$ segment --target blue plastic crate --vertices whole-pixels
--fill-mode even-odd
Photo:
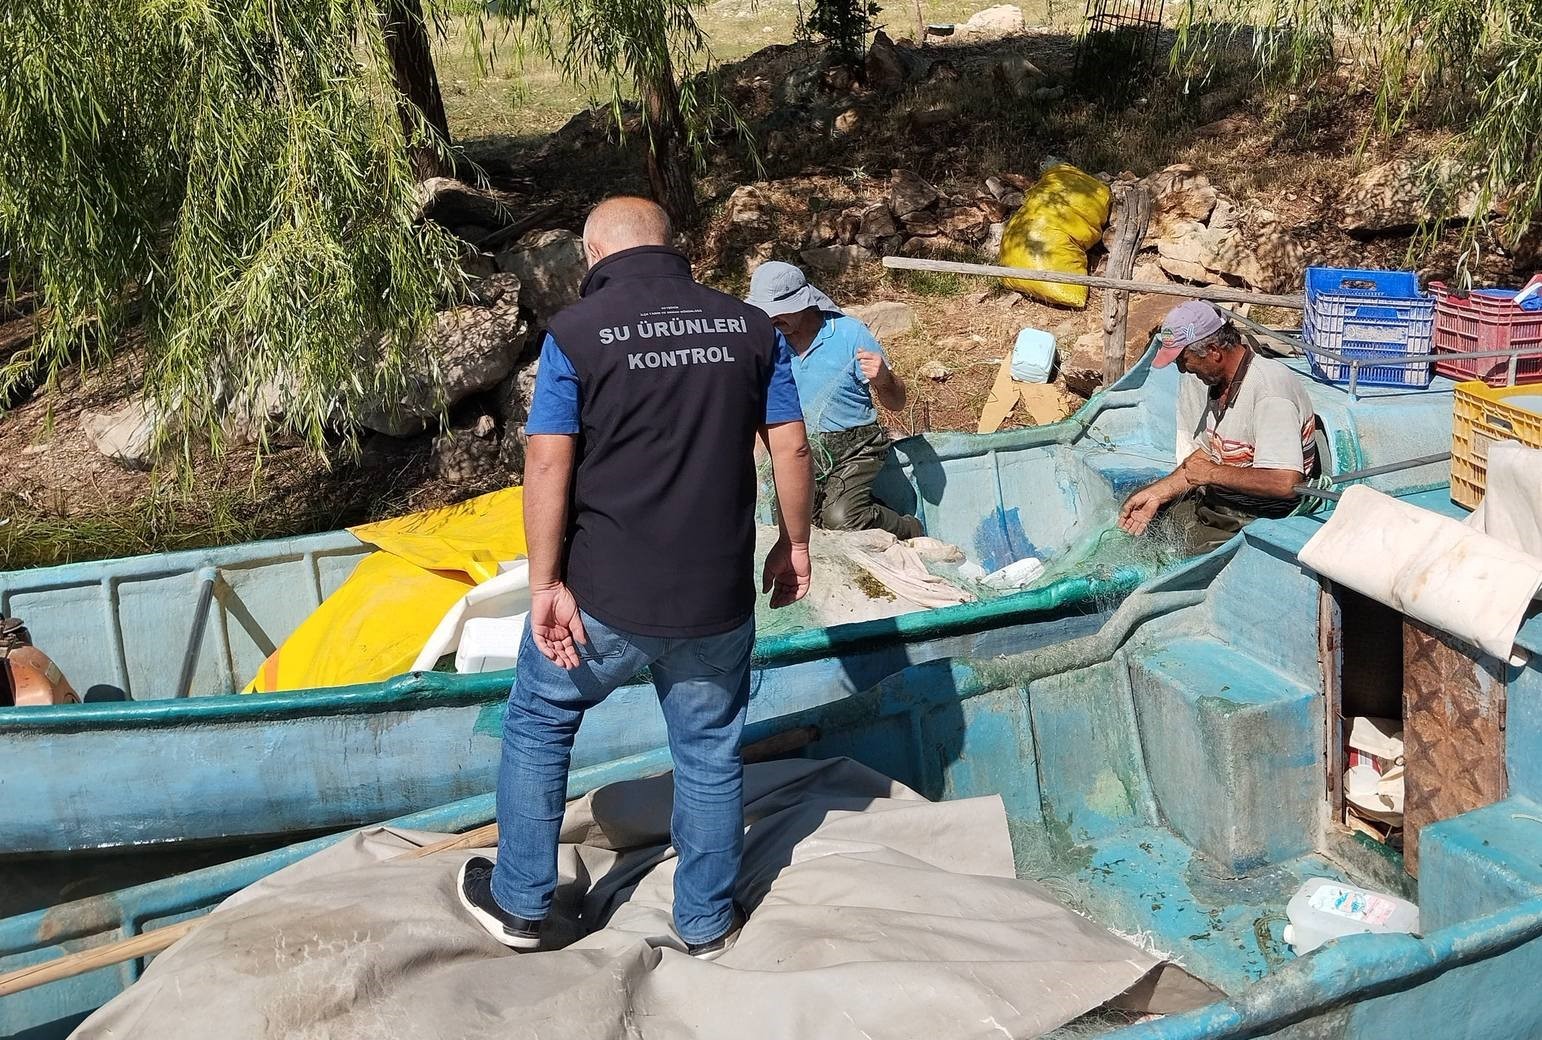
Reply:
[[[1305,341],[1348,358],[1371,363],[1360,366],[1357,385],[1426,388],[1432,381],[1433,371],[1430,365],[1374,365],[1374,361],[1430,355],[1434,317],[1434,299],[1420,295],[1416,275],[1412,272],[1327,268],[1308,268],[1306,282]],[[1318,377],[1334,383],[1348,383],[1350,365],[1310,354],[1309,363]]]

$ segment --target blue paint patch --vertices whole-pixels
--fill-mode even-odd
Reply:
[[[1042,558],[1040,551],[1027,537],[1018,507],[1007,509],[998,509],[980,521],[975,531],[974,544],[977,556],[987,571],[993,571],[1030,556]]]
[[[1115,496],[1122,499],[1166,475],[1164,471],[1149,467],[1136,468],[1102,469],[1099,472],[1107,481]]]

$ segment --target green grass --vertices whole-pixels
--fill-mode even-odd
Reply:
[[[568,81],[555,66],[533,55],[521,54],[517,39],[499,40],[486,67],[468,45],[468,37],[461,27],[453,26],[435,46],[435,61],[453,138],[464,141],[493,137],[531,137],[554,131],[580,110],[609,101],[607,92],[592,93]],[[797,0],[718,0],[702,4],[697,13],[716,63],[735,62],[765,47],[794,40],[798,14]],[[928,23],[959,23],[1002,0],[923,0],[922,11]],[[1082,11],[1063,0],[1021,0],[1027,25],[1052,24],[1074,26]],[[914,0],[902,0],[884,5],[878,21],[894,38],[914,38],[916,31]]]
[[[251,507],[250,500],[236,493],[201,492],[196,499],[154,491],[127,508],[112,506],[55,514],[13,494],[0,499],[0,571],[229,544],[289,533],[274,530],[271,518]]]

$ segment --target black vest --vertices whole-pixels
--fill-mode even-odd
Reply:
[[[765,418],[767,389],[776,355],[775,331],[764,313],[724,293],[696,284],[685,256],[667,247],[644,246],[613,254],[592,267],[583,283],[580,300],[551,319],[549,330],[577,373],[580,389],[580,433],[566,547],[565,581],[583,608],[606,625],[641,635],[680,637],[714,635],[734,629],[754,611],[754,439]]]

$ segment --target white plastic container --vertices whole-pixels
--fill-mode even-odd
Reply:
[[[463,674],[489,672],[509,669],[516,666],[524,628],[528,612],[506,617],[476,617],[465,619],[455,657],[456,672]]]
[[[1014,380],[1033,383],[1047,383],[1050,379],[1056,355],[1056,339],[1052,333],[1032,327],[1025,327],[1017,335],[1012,354],[1011,373]]]
[[[1362,933],[1414,933],[1419,929],[1419,912],[1417,906],[1403,899],[1323,878],[1315,878],[1307,880],[1290,900],[1286,910],[1290,921],[1284,930],[1284,938],[1299,956],[1343,935]]]
[[[1034,557],[1028,557],[1010,564],[984,577],[980,583],[990,588],[1005,590],[1025,587],[1037,579],[1045,570],[1044,562]]]

